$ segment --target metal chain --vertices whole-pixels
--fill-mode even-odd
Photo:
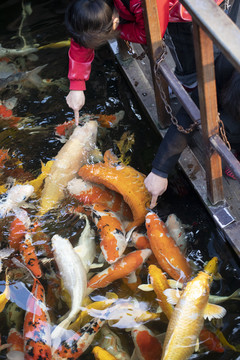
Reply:
[[[134,58],[137,60],[141,60],[145,57],[146,53],[144,50],[141,54],[137,55],[136,51],[135,53],[131,45],[130,46],[130,42],[126,40],[124,40],[126,44],[128,49],[128,53]]]
[[[231,146],[227,138],[225,129],[223,121],[220,118],[220,114],[218,113],[217,119],[219,128],[219,132],[221,136],[222,139],[228,148],[230,150],[231,150]]]
[[[172,109],[170,105],[167,100],[167,98],[162,86],[161,82],[160,73],[161,73],[159,69],[160,65],[161,62],[165,60],[165,55],[167,54],[166,47],[166,46],[163,42],[163,51],[159,58],[157,59],[154,70],[155,75],[158,80],[157,83],[160,93],[160,95],[165,106],[166,111],[170,116],[171,122],[177,127],[178,131],[187,134],[191,133],[198,125],[199,124],[195,121],[191,124],[189,128],[185,129],[182,125],[179,124],[177,119],[173,114]]]

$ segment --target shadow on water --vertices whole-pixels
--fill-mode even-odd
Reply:
[[[22,56],[5,55],[0,57],[0,79],[4,78],[10,69],[15,73],[19,71],[24,72],[46,64],[39,74],[42,80],[38,84],[27,81],[17,82],[0,89],[0,100],[2,105],[11,98],[13,115],[9,118],[0,117],[0,134],[1,148],[8,149],[12,159],[5,164],[5,170],[1,169],[1,186],[9,181],[9,177],[24,181],[34,179],[41,172],[41,162],[45,163],[53,158],[63,146],[56,136],[55,129],[57,125],[73,118],[73,114],[66,104],[65,98],[68,92],[67,74],[68,70],[68,45],[60,48],[47,48]],[[86,103],[80,114],[114,114],[124,109],[125,115],[116,128],[109,129],[100,128],[98,138],[99,146],[103,152],[111,147],[118,152],[117,144],[123,133],[128,132],[129,136],[134,134],[134,143],[125,154],[131,159],[130,165],[147,175],[151,168],[151,162],[157,149],[159,139],[143,116],[135,99],[121,75],[108,47],[104,46],[96,52],[96,56],[93,63],[91,77],[87,84]],[[187,225],[188,256],[200,269],[213,255],[219,258],[219,272],[222,278],[213,282],[212,293],[223,296],[230,294],[240,287],[240,272],[239,261],[232,250],[224,240],[184,176],[177,168],[169,179],[169,188],[161,198],[155,210],[164,221],[170,213],[175,213],[182,222]],[[0,42],[3,48],[21,49],[25,44],[33,49],[36,44],[44,45],[68,39],[64,25],[64,11],[67,1],[38,1],[37,4],[11,0],[0,2]],[[231,300],[222,304],[228,311],[221,324],[221,330],[230,344],[240,345],[240,322],[239,301]],[[63,213],[58,217],[53,213],[48,215],[46,230],[51,236],[58,231],[73,240],[81,233],[83,225],[80,221],[69,224]],[[12,301],[25,310],[26,299],[31,289],[31,283],[16,282],[12,287]],[[191,359],[231,360],[240,359],[240,354],[226,347],[224,353],[204,352],[193,354]],[[0,330],[3,344],[10,328],[6,320],[7,314],[5,310],[0,315],[1,321]],[[10,217],[0,225],[2,230],[2,248],[7,247]],[[129,334],[117,329],[130,353],[133,345]],[[55,307],[53,318],[58,318],[59,314],[64,314],[65,307],[58,311]],[[81,358],[94,359],[89,349]],[[5,283],[3,274],[0,289],[4,291]],[[157,324],[149,325],[157,331]],[[116,285],[109,290],[116,291]],[[23,11],[22,3],[26,5]],[[49,270],[46,265],[45,272]],[[6,358],[3,352],[2,358]]]

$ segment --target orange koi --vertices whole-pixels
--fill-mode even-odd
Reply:
[[[20,244],[23,240],[26,234],[28,229],[27,228],[23,221],[16,217],[15,218],[12,222],[11,222],[9,230],[9,246],[14,249],[14,250],[19,251]]]
[[[100,204],[117,213],[121,216],[125,217],[128,219],[132,219],[132,215],[128,205],[124,201],[122,196],[118,193],[109,189],[102,185],[98,185],[85,181],[82,179],[74,179],[68,183],[68,190],[72,196],[76,199],[81,203],[85,205]]]
[[[104,288],[112,282],[116,280],[124,277],[128,275],[134,271],[143,264],[146,260],[152,253],[150,249],[145,249],[143,250],[137,250],[132,252],[121,258],[109,267],[91,278],[88,283],[88,291],[89,293],[95,289],[100,288]]]
[[[146,220],[145,222],[147,230],[147,234],[150,242],[151,248],[161,268],[165,271],[174,279],[178,281],[183,282],[190,278],[191,274],[191,269],[189,264],[171,236],[167,233],[167,228],[163,221],[159,218],[157,214],[153,212],[149,212],[146,216]]]
[[[8,123],[10,127],[16,127],[17,123],[21,120],[21,117],[15,117],[13,114],[12,110],[3,105],[0,105],[0,119],[8,120]]]
[[[26,234],[25,236],[25,240],[24,242],[20,244],[19,249],[24,262],[27,267],[32,273],[35,277],[39,278],[42,276],[42,272],[39,263],[35,250],[35,248],[32,243],[32,240],[30,234]]]
[[[94,355],[95,359],[96,360],[116,360],[116,357],[111,354],[106,350],[98,346],[95,346],[92,351]]]
[[[134,342],[135,348],[135,352],[137,356],[137,359],[142,360],[159,360],[161,357],[162,352],[162,348],[161,344],[157,338],[152,331],[145,326],[141,325],[136,328],[133,328],[131,332],[132,338]]]
[[[24,322],[23,332],[25,360],[52,359],[51,348],[51,337],[49,319],[45,304],[45,292],[43,287],[41,283],[35,277],[34,282],[32,289],[32,292],[28,299],[26,312]]]
[[[132,227],[140,225],[144,222],[145,216],[147,212],[146,208],[150,202],[150,196],[144,184],[145,175],[144,175],[132,167],[121,163],[111,150],[107,150],[104,155],[104,162],[100,162],[90,165],[84,165],[78,172],[79,176],[86,180],[99,184],[102,184],[111,189],[119,193],[123,196],[124,200],[129,206],[132,212],[133,218],[133,222],[127,225],[126,231],[129,231]]]
[[[212,351],[220,353],[224,352],[224,348],[218,337],[212,332],[205,328],[201,330],[199,338],[201,343],[210,351]]]
[[[100,247],[106,261],[111,264],[117,261],[124,252],[127,246],[127,241],[125,231],[122,224],[120,220],[115,213],[108,209],[100,205],[97,204],[92,207],[92,218],[96,225],[99,232],[101,241],[100,242]]]
[[[167,295],[169,303],[176,304],[169,322],[163,346],[163,354],[161,360],[168,360],[172,359],[177,360],[184,360],[188,359],[194,350],[204,323],[204,319],[221,318],[226,314],[226,310],[218,305],[208,303],[210,289],[210,285],[213,280],[213,275],[216,273],[217,261],[216,257],[209,262],[210,266],[206,266],[202,272],[201,270],[194,279],[188,282],[180,296],[179,292],[172,289],[168,289],[163,292]]]
[[[56,135],[61,136],[65,136],[69,133],[68,132],[72,130],[75,125],[75,119],[68,121],[66,121],[62,124],[56,126],[55,131]]]
[[[119,113],[108,115],[104,114],[96,115],[97,120],[99,123],[101,127],[110,128],[111,128],[115,127],[124,115],[124,112],[120,111]]]
[[[56,351],[53,355],[53,359],[71,360],[78,359],[87,349],[91,344],[95,336],[98,332],[105,322],[99,319],[93,318],[89,323],[82,327],[80,331],[75,333],[73,336],[66,340],[62,341]]]
[[[11,328],[8,335],[7,343],[11,345],[10,346],[8,350],[9,352],[12,351],[17,351],[21,353],[25,352],[24,351],[24,342],[22,334],[14,328]]]

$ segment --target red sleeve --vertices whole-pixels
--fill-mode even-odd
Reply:
[[[86,90],[85,80],[86,82],[89,78],[91,70],[91,64],[94,58],[94,50],[85,48],[79,45],[71,39],[71,45],[69,51],[69,68],[68,77],[70,81],[70,90]]]
[[[135,19],[133,22],[129,22],[124,24],[120,24],[119,27],[121,38],[128,41],[137,43],[146,44],[146,38],[144,22],[143,13],[141,2],[142,1],[130,0],[130,10],[133,15],[134,15]]]

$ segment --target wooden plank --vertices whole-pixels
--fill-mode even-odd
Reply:
[[[199,101],[200,105],[201,119],[203,139],[207,150],[206,157],[207,190],[209,200],[214,204],[224,200],[222,177],[222,171],[221,158],[215,150],[211,151],[209,139],[212,136],[218,133],[218,114],[216,90],[215,76],[214,63],[213,42],[201,28],[193,21],[193,30],[195,50],[195,54],[198,82]]]
[[[195,22],[203,29],[214,42],[223,53],[236,68],[240,72],[240,30],[214,1],[204,0],[179,0],[190,13],[193,17]]]
[[[163,42],[161,37],[161,33],[158,13],[157,4],[156,0],[143,0],[142,3],[144,10],[145,24],[145,28],[147,40],[150,61],[151,63],[151,70],[154,90],[157,106],[158,120],[160,125],[163,129],[169,126],[170,122],[169,115],[166,110],[165,106],[157,85],[154,69],[156,60],[159,54],[157,52],[160,48],[163,52]],[[162,76],[160,80],[165,93],[169,100],[168,89],[168,84]]]

